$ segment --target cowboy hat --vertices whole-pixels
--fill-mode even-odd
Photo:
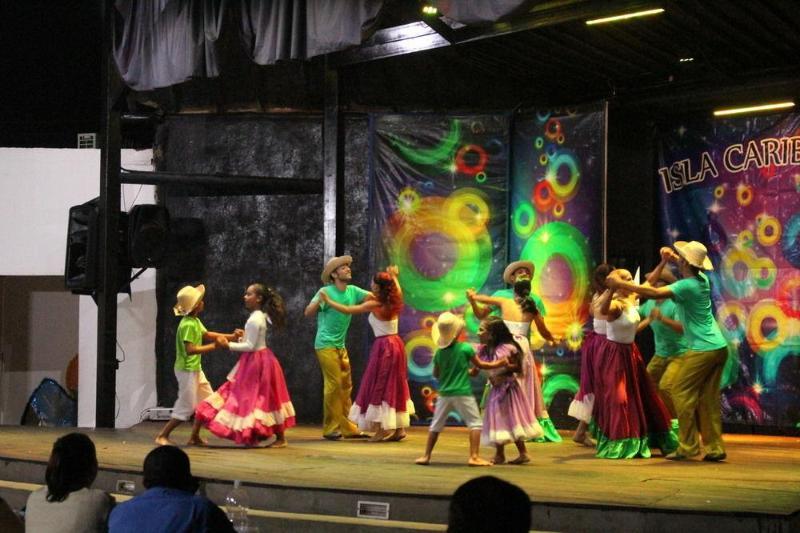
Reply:
[[[196,287],[188,286],[183,287],[177,294],[177,302],[173,309],[175,316],[186,316],[190,314],[204,297],[205,289],[204,285],[201,284]]]
[[[465,325],[463,319],[459,316],[449,312],[445,312],[440,314],[431,330],[431,336],[434,343],[441,349],[448,347],[458,335]]]
[[[692,266],[705,270],[712,270],[714,269],[713,265],[707,256],[707,249],[703,244],[697,241],[692,241],[688,242],[682,241],[675,241],[674,247],[678,254]]]
[[[341,266],[346,265],[350,265],[353,261],[351,255],[343,255],[345,256],[334,257],[329,260],[322,271],[321,278],[323,284],[331,283],[331,275],[335,270]]]
[[[511,277],[516,270],[520,268],[525,268],[529,270],[532,276],[534,274],[535,268],[533,263],[529,261],[524,260],[521,260],[510,263],[505,269],[503,275],[503,279],[505,283],[509,284],[513,283]]]

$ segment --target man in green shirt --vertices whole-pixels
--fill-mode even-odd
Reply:
[[[352,256],[333,257],[326,265],[321,276],[322,282],[327,285],[317,292],[307,306],[304,313],[306,317],[317,316],[317,331],[315,339],[315,351],[322,371],[324,383],[323,412],[323,437],[330,440],[337,440],[343,438],[363,438],[367,436],[360,432],[355,424],[347,418],[352,404],[351,394],[352,390],[351,368],[345,342],[352,315],[341,313],[320,300],[319,292],[324,289],[328,297],[340,304],[349,306],[361,304],[371,292],[350,284],[352,277],[351,267]]]
[[[622,281],[612,275],[605,281],[610,288],[630,290],[649,298],[672,298],[678,306],[688,348],[674,381],[673,390],[673,402],[678,415],[680,448],[667,458],[681,460],[700,454],[699,432],[707,452],[703,460],[714,462],[726,460],[726,455],[722,438],[721,405],[719,386],[727,355],[727,343],[713,315],[711,303],[709,278],[701,271],[714,269],[704,245],[696,241],[687,242],[679,241],[674,243],[675,251],[668,247],[661,248],[661,261],[654,271],[656,279],[669,260],[678,264],[682,279],[669,285],[659,288]]]

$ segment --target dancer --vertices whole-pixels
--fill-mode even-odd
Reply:
[[[320,294],[324,289],[329,299],[344,305],[357,305],[364,301],[370,292],[350,284],[352,277],[351,266],[353,257],[349,256],[335,257],[329,260],[322,272],[321,279],[326,286],[318,291],[304,311],[306,318],[317,314],[317,331],[315,339],[315,350],[322,371],[324,383],[323,416],[323,437],[329,440],[338,440],[342,438],[367,438],[367,435],[359,431],[357,426],[347,418],[351,408],[352,378],[348,352],[345,346],[345,341],[352,315],[342,313],[321,301]]]
[[[368,319],[375,337],[370,353],[368,363],[355,400],[349,412],[350,420],[355,421],[361,430],[375,431],[371,442],[398,441],[406,437],[406,429],[410,424],[410,415],[415,413],[414,405],[410,398],[407,377],[407,366],[404,342],[397,334],[399,313],[403,306],[402,291],[397,279],[399,272],[397,266],[390,266],[383,272],[379,272],[373,277],[371,294],[364,303],[356,306],[342,305],[330,299],[326,289],[320,292],[321,299],[337,311],[347,314],[370,313]]]
[[[492,363],[484,363],[477,358],[471,345],[460,341],[464,327],[464,321],[459,317],[449,312],[443,312],[438,318],[431,331],[433,340],[437,347],[433,360],[433,376],[438,380],[439,388],[433,418],[429,427],[429,432],[424,455],[414,461],[419,465],[428,465],[440,433],[444,429],[449,412],[454,410],[459,414],[469,430],[469,466],[490,466],[490,462],[483,459],[479,456],[481,432],[483,424],[470,382],[471,371],[469,365],[470,361],[477,367],[491,368],[505,365],[504,361]]]
[[[530,461],[524,440],[541,436],[543,431],[535,416],[531,403],[518,380],[518,374],[522,374],[524,351],[500,317],[488,317],[481,322],[478,332],[479,338],[483,345],[479,352],[478,359],[485,365],[475,365],[484,369],[486,363],[494,363],[493,368],[488,369],[489,379],[492,385],[486,404],[484,415],[484,423],[481,440],[484,445],[495,445],[496,452],[493,464],[505,464],[505,445],[513,441],[520,455],[509,464],[523,464]]]
[[[672,398],[672,386],[681,364],[683,355],[688,349],[683,334],[683,327],[679,319],[677,307],[673,300],[668,298],[650,299],[640,306],[640,314],[645,317],[640,323],[638,328],[639,332],[649,325],[653,332],[655,347],[654,354],[647,366],[647,371],[658,388],[658,392],[671,414],[673,421],[673,427],[677,425],[677,416]],[[651,286],[658,288],[675,282],[677,278],[668,270],[662,269],[659,278],[653,278],[652,273],[647,275],[647,279]]]
[[[538,421],[542,427],[544,432],[542,436],[533,441],[538,442],[561,442],[562,440],[550,418],[545,406],[541,384],[541,378],[536,367],[529,341],[531,322],[535,324],[541,336],[552,345],[558,342],[548,329],[536,304],[530,293],[530,280],[522,275],[514,282],[513,299],[502,297],[481,295],[470,289],[467,293],[467,297],[474,309],[476,302],[492,305],[500,309],[503,320],[523,350],[523,363],[525,368],[532,370],[524,372],[523,386],[525,393],[531,401]],[[488,383],[484,393],[484,401],[488,391]]]
[[[207,331],[198,316],[204,309],[205,286],[199,284],[197,287],[185,286],[178,292],[176,304],[173,309],[176,316],[183,316],[176,331],[176,359],[174,370],[178,385],[178,395],[169,420],[154,440],[158,445],[175,445],[169,438],[173,430],[192,416],[198,403],[214,393],[202,370],[201,363],[201,355],[217,349],[216,340],[222,338],[233,340],[242,334],[242,330],[237,330],[230,334],[225,334]],[[189,445],[205,444],[193,431],[188,443]]]
[[[593,387],[596,400],[593,416],[595,422],[593,430],[597,443],[597,457],[612,459],[643,457],[651,457],[650,446],[658,447],[664,456],[677,449],[677,440],[671,429],[670,416],[645,368],[644,362],[634,340],[639,318],[636,308],[636,293],[620,288],[614,294],[609,288],[600,298],[600,312],[607,317],[607,339],[601,365],[597,365],[593,380]],[[609,275],[608,280],[619,279],[629,283],[633,278],[628,270],[616,269]]]
[[[608,317],[602,314],[600,308],[600,299],[607,289],[605,285],[606,277],[614,270],[613,266],[603,262],[594,269],[591,284],[593,292],[590,307],[590,314],[593,318],[593,330],[588,332],[581,347],[581,368],[579,389],[569,407],[568,414],[580,421],[573,437],[573,441],[588,447],[595,447],[596,443],[591,438],[588,430],[592,417],[595,402],[594,385],[594,376],[598,366],[602,366],[606,341],[607,321]]]
[[[288,393],[282,368],[274,354],[266,345],[266,332],[268,324],[282,330],[285,325],[286,313],[283,300],[274,290],[260,283],[248,286],[243,297],[246,309],[251,312],[244,329],[244,336],[240,342],[230,342],[223,337],[216,340],[219,346],[242,354],[223,385],[197,406],[195,430],[199,432],[200,425],[205,425],[211,432],[220,437],[233,440],[238,444],[252,446],[275,435],[275,439],[268,447],[281,448],[286,446],[285,430],[295,425],[295,412]],[[200,440],[197,434],[195,440]]]
[[[727,357],[727,342],[714,318],[711,303],[709,278],[701,271],[714,269],[704,245],[696,241],[675,241],[674,250],[664,246],[660,252],[662,260],[654,271],[658,276],[669,261],[677,263],[682,279],[663,287],[657,288],[638,285],[617,279],[611,280],[609,284],[619,288],[632,291],[649,298],[673,298],[680,310],[688,351],[684,353],[681,365],[673,380],[672,397],[678,417],[680,446],[678,450],[667,458],[678,460],[683,460],[700,454],[699,432],[706,450],[704,461],[718,462],[727,459],[722,436],[721,407],[719,387],[722,373]]]

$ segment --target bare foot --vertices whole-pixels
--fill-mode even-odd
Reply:
[[[430,456],[422,456],[415,460],[416,465],[429,465],[430,463]]]
[[[528,455],[521,455],[515,459],[509,461],[509,464],[515,465],[519,465],[527,463],[531,462],[530,461],[530,459]]]
[[[596,447],[596,443],[593,441],[589,435],[584,433],[581,437],[576,434],[573,438],[573,441],[584,446],[593,448]]]
[[[493,462],[485,460],[479,457],[471,457],[468,462],[469,467],[470,466],[492,466]]]
[[[187,441],[187,445],[192,446],[207,446],[208,444],[206,440],[198,436],[196,437],[192,437]]]
[[[176,444],[171,440],[167,437],[159,436],[155,438],[155,443],[159,445],[166,445],[175,446]]]
[[[492,459],[491,463],[495,465],[500,465],[505,464],[506,460],[505,456],[495,455],[496,456]]]
[[[400,429],[396,429],[392,435],[385,439],[387,441],[395,442],[400,441],[406,438],[407,434],[404,430]]]
[[[273,442],[266,447],[271,448],[283,448],[287,447],[288,443],[285,439],[278,439]]]
[[[386,438],[388,434],[385,430],[381,429],[380,429],[374,433],[372,437],[369,438],[369,442],[380,442],[384,440],[384,438]]]

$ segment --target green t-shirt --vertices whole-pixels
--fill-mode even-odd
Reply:
[[[684,327],[684,333],[689,349],[697,351],[713,351],[727,346],[726,341],[713,315],[710,294],[710,283],[706,275],[701,272],[697,277],[685,278],[673,283],[668,286],[678,307],[679,316]]]
[[[462,342],[455,342],[446,348],[435,351],[433,362],[438,369],[438,377],[439,387],[437,392],[441,396],[472,396],[472,389],[468,373],[470,361],[475,354],[474,350],[470,344]]]
[[[514,292],[513,288],[507,288],[493,292],[492,297],[499,298],[514,299]],[[533,299],[539,313],[542,317],[546,316],[546,310],[541,298],[531,292],[529,296]],[[501,316],[501,311],[498,307],[494,307],[489,315]]]
[[[335,347],[335,348],[344,348],[346,335],[350,324],[352,315],[339,312],[320,301],[320,307],[317,314],[317,331],[315,339],[315,349]],[[344,291],[339,291],[333,283],[319,290],[326,290],[331,299],[343,305],[356,305],[363,302],[370,292],[353,285],[348,285]],[[312,302],[319,302],[319,291],[312,297]]]
[[[190,355],[186,353],[185,341],[197,345],[201,345],[203,340],[203,335],[207,330],[197,316],[184,316],[180,322],[176,334],[176,356],[175,369],[186,371],[197,371],[201,370],[201,354],[195,354]]]
[[[655,346],[655,355],[663,357],[668,357],[682,355],[688,348],[684,336],[662,322],[657,320],[649,322],[653,331]],[[639,311],[642,318],[646,318],[655,307],[658,307],[663,316],[676,321],[680,321],[676,304],[671,299],[667,299],[660,302],[653,300],[648,300],[641,306]]]

